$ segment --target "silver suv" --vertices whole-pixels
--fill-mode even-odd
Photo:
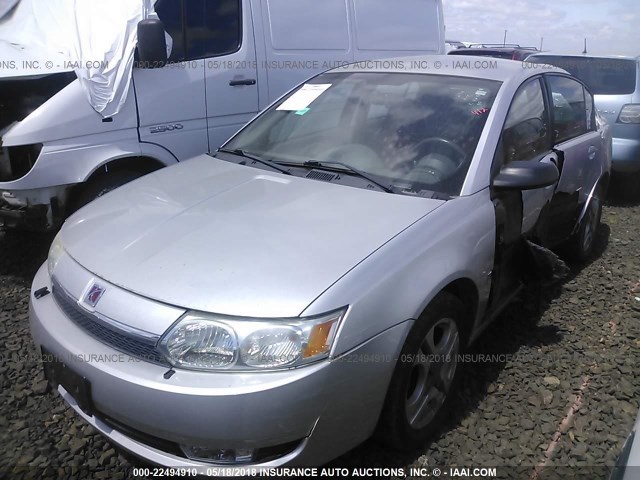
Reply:
[[[612,157],[613,161],[613,171],[618,173],[622,195],[630,199],[634,199],[640,197],[640,58],[555,55],[549,54],[537,54],[528,58],[527,62],[548,64],[562,68],[584,82],[594,94],[596,106],[601,115],[612,125],[613,145]]]

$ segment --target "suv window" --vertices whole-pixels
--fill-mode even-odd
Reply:
[[[237,51],[241,43],[241,9],[240,0],[159,0],[156,4],[156,11],[160,19],[164,22],[166,31],[173,38],[173,46],[169,61],[174,62],[180,62],[224,55]]]
[[[552,75],[547,76],[553,101],[553,109],[554,143],[560,143],[588,132],[587,112],[585,104],[585,97],[583,85],[571,78]]]
[[[549,136],[549,117],[540,80],[533,79],[521,86],[514,98],[504,125],[501,142],[502,146],[503,162],[535,160],[550,150]]]
[[[563,69],[584,82],[595,95],[610,95],[633,94],[636,88],[637,64],[635,60],[627,59],[582,57],[543,55],[536,55],[526,60],[532,62],[550,64]]]

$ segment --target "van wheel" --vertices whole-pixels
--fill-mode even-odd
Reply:
[[[142,172],[126,171],[116,171],[97,178],[89,182],[80,193],[74,203],[73,212],[81,208],[96,199],[123,185],[144,175]]]
[[[602,213],[602,199],[601,190],[598,189],[593,196],[586,211],[578,230],[564,246],[564,256],[572,262],[579,263],[587,261],[592,255],[594,250],[597,233],[600,226]]]
[[[459,383],[461,367],[458,356],[464,349],[466,336],[464,330],[465,308],[461,301],[451,293],[443,292],[434,299],[413,326],[401,351],[387,394],[378,427],[377,436],[380,441],[393,448],[403,450],[412,450],[424,444],[433,434],[437,432],[447,418]]]

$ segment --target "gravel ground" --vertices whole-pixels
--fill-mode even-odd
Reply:
[[[409,466],[496,467],[499,478],[545,479],[550,478],[606,478],[606,467],[612,466],[634,422],[640,403],[640,376],[635,375],[640,355],[640,238],[640,206],[610,205],[605,208],[597,255],[591,263],[575,269],[559,285],[529,290],[478,340],[464,369],[463,387],[451,421],[434,441],[416,452],[400,454],[386,451],[371,440],[331,463],[331,467],[404,467],[408,473]],[[45,260],[51,238],[0,233],[0,436],[0,477],[127,478],[130,473],[119,467],[144,464],[110,444],[76,416],[57,396],[45,394],[46,384],[28,332],[28,303],[30,282],[40,264]],[[537,476],[535,468],[543,465],[554,466]]]

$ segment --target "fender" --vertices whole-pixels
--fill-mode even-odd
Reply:
[[[447,201],[373,252],[331,286],[305,309],[301,316],[310,316],[346,306],[356,298],[358,307],[348,309],[349,321],[344,323],[338,334],[333,354],[339,355],[368,340],[378,333],[408,320],[418,318],[432,299],[454,281],[463,279],[472,282],[477,293],[477,307],[470,338],[481,327],[480,320],[485,312],[491,286],[491,274],[494,262],[496,236],[495,227],[495,214],[488,188],[476,194]],[[369,288],[363,293],[361,284],[368,284]]]

